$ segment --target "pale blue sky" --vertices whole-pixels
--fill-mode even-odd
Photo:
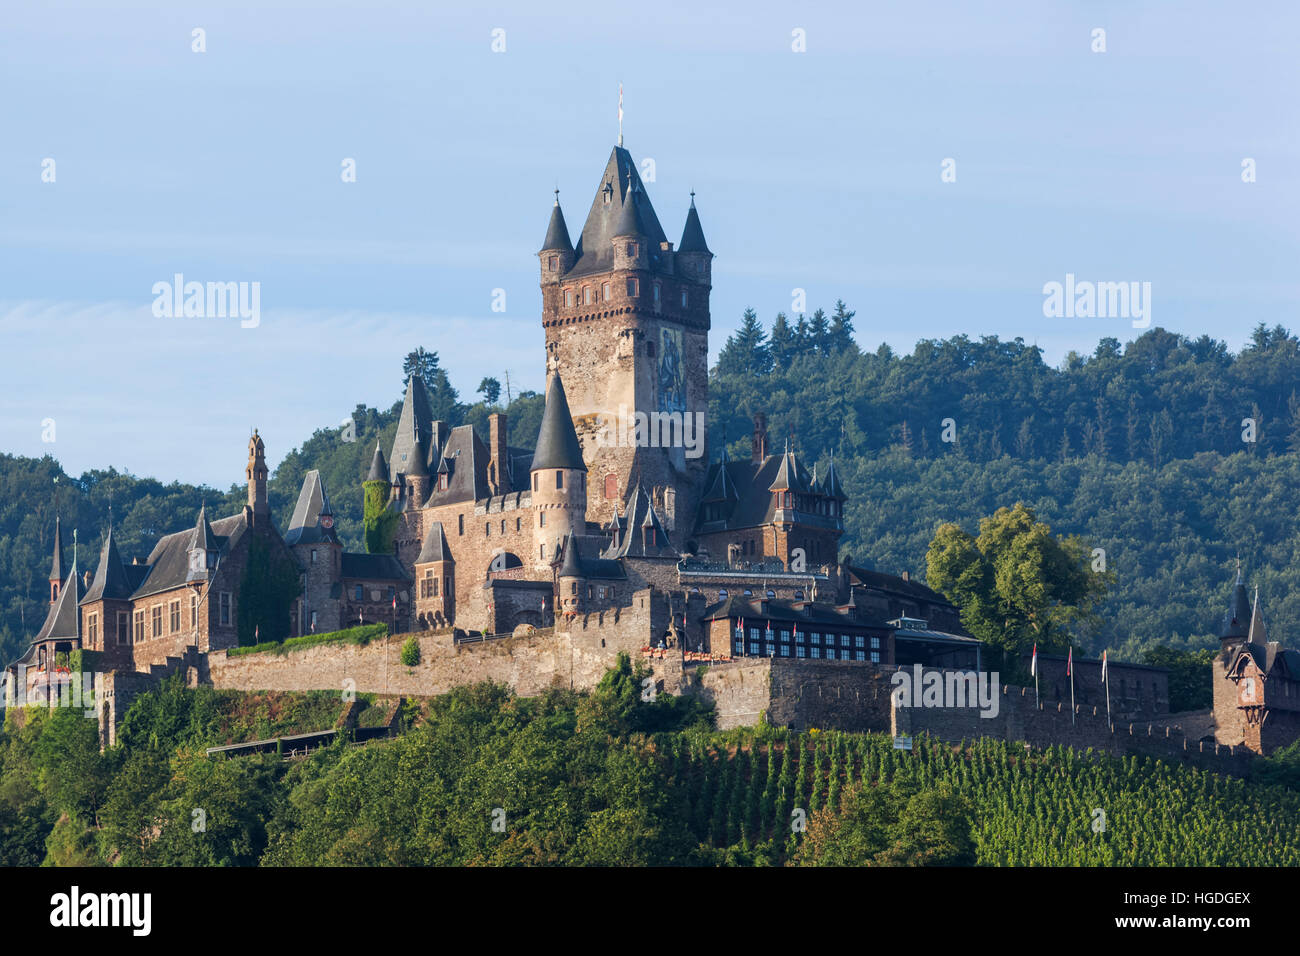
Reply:
[[[1298,14],[1294,3],[1094,2],[735,4],[729,13],[704,4],[353,4],[225,0],[219,3],[5,3],[0,10],[0,331],[6,386],[0,393],[0,451],[58,457],[70,471],[113,465],[144,475],[224,485],[241,480],[248,427],[260,427],[273,463],[317,427],[339,422],[358,401],[383,407],[399,398],[400,358],[418,344],[438,351],[466,400],[485,374],[540,389],[544,372],[536,259],[556,184],[575,235],[615,138],[617,83],[624,83],[626,147],[658,168],[648,190],[670,239],[678,240],[692,186],[715,261],[713,353],[751,305],[767,324],[804,287],[811,309],[842,297],[856,310],[859,344],[909,350],[917,338],[989,334],[1038,341],[1052,363],[1106,335],[1135,336],[1127,319],[1044,319],[1041,286],[1072,271],[1082,279],[1151,281],[1154,324],[1240,346],[1258,320],[1297,327]],[[151,286],[179,271],[188,279],[261,282],[262,325],[243,330],[236,319],[154,319]],[[358,183],[340,182],[342,158],[357,159]],[[1258,161],[1258,183],[1241,183],[1242,158]],[[1107,53],[1090,52],[1092,28],[1106,29]],[[192,28],[206,29],[207,53],[191,53]],[[957,183],[940,182],[940,162],[956,159]],[[57,182],[40,182],[43,158],[57,161]],[[507,312],[491,312],[492,289],[506,289]],[[793,29],[806,30],[807,53],[791,52]],[[44,418],[56,420],[57,442],[41,443]],[[505,29],[506,53],[492,53],[492,29]]]

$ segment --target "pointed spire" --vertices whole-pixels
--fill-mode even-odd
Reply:
[[[578,553],[578,549],[574,532],[571,529],[563,545],[563,561],[558,573],[558,577],[581,577],[583,574]]]
[[[578,439],[561,379],[557,372],[552,378],[547,391],[544,412],[530,470],[549,469],[573,469],[586,471],[581,445]]]
[[[409,477],[428,477],[427,457],[428,455],[426,445],[422,438],[419,426],[413,426],[412,433],[412,442],[410,455],[405,473]]]
[[[1258,589],[1256,585],[1249,630],[1249,642],[1260,647],[1267,647],[1267,637],[1260,607]]]
[[[558,187],[555,191],[556,197],[541,252],[551,251],[572,252],[573,248],[558,198],[559,192]]]
[[[687,216],[682,236],[678,248],[678,252],[686,252],[712,254],[707,246],[694,201],[694,190],[691,194],[691,203]]]
[[[53,556],[49,579],[51,583],[63,581],[66,575],[64,565],[64,548],[60,517],[56,515]]]
[[[627,169],[627,187],[621,211],[611,237],[624,237],[643,236],[649,231],[644,228],[638,213],[638,181],[634,176],[630,164]]]
[[[431,427],[433,418],[431,402],[426,385],[416,372],[409,376],[397,430],[388,459],[388,464],[393,480],[398,474],[412,473],[413,464],[412,455],[416,435]],[[427,470],[427,457],[424,464]],[[427,455],[427,444],[424,449]]]
[[[1238,559],[1236,580],[1225,615],[1219,636],[1222,641],[1242,641],[1248,638],[1252,611],[1248,593],[1242,577],[1240,561]]]
[[[190,549],[217,550],[216,538],[206,514],[206,503],[204,502],[201,506],[195,529],[192,536]]]
[[[390,482],[389,469],[382,452],[379,439],[377,437],[375,449],[367,479],[367,481],[378,481]]]
[[[114,540],[113,531],[110,525],[102,547],[99,563],[92,584],[81,601],[82,605],[98,600],[125,600],[130,598],[132,592],[121,557]]]
[[[847,496],[844,491],[832,456],[826,473],[821,483],[821,493],[830,497],[840,500],[846,500]]]

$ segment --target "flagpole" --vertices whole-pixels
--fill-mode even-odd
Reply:
[[[1113,724],[1111,715],[1111,711],[1106,651],[1104,649],[1103,654],[1102,679],[1105,686],[1106,699],[1108,723],[1108,730],[1113,731]]]
[[[1076,723],[1075,689],[1074,682],[1074,677],[1072,663],[1072,647],[1070,648],[1067,666],[1069,672],[1070,680],[1072,711],[1072,726]]]

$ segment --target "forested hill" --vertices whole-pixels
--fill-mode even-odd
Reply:
[[[710,449],[716,458],[725,439],[732,457],[748,457],[753,413],[764,410],[774,449],[792,435],[797,451],[824,466],[833,452],[850,497],[843,548],[857,563],[922,576],[926,548],[938,524],[955,520],[975,532],[977,519],[1022,500],[1059,533],[1080,533],[1104,550],[1117,579],[1098,634],[1082,636],[1094,651],[1108,645],[1132,659],[1148,645],[1210,646],[1226,602],[1235,559],[1240,554],[1251,584],[1259,583],[1270,635],[1300,647],[1300,520],[1296,516],[1300,468],[1300,341],[1285,329],[1260,326],[1239,354],[1207,336],[1192,340],[1156,328],[1127,344],[1105,337],[1089,357],[1072,353],[1054,369],[1033,345],[991,337],[920,341],[909,356],[857,347],[853,313],[839,303],[834,311],[763,325],[751,311],[726,343],[711,374]],[[0,457],[0,652],[11,661],[42,621],[54,515],[52,479],[59,476],[59,508],[67,528],[80,528],[82,567],[94,566],[110,501],[124,557],[145,556],[161,534],[191,526],[202,500],[226,515],[243,506],[243,486],[224,492],[94,470],[76,478],[63,475],[56,461]],[[354,442],[338,429],[319,431],[288,455],[271,478],[271,502],[282,529],[286,525],[305,470],[321,469],[348,547],[361,549],[361,487],[377,435],[390,447],[399,407],[381,410],[357,406]],[[462,403],[432,352],[409,355],[403,373],[416,370],[428,381],[438,417],[483,428],[490,411],[505,405],[497,381],[484,379],[476,404]],[[532,446],[540,418],[541,397],[528,393],[509,402],[511,445]],[[947,418],[956,442],[942,441]],[[394,374],[394,398],[400,400],[402,381]]]

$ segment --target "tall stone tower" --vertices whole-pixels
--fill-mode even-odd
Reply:
[[[246,473],[248,481],[248,498],[246,510],[250,527],[265,529],[271,519],[267,493],[268,469],[266,465],[264,443],[256,429],[249,442],[249,457]]]
[[[652,492],[679,549],[692,526],[708,460],[703,428],[708,411],[707,372],[712,253],[708,249],[692,199],[679,248],[667,240],[630,154],[620,144],[611,152],[576,246],[572,245],[557,197],[540,257],[548,373],[562,376],[589,479],[588,519],[604,523],[615,515],[630,486],[639,483]]]

